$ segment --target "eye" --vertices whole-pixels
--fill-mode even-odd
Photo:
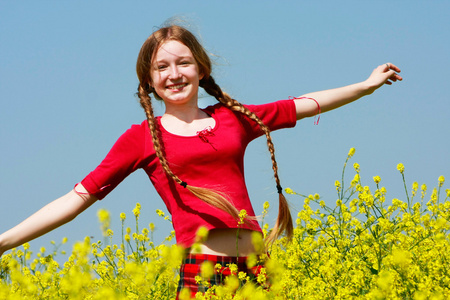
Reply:
[[[166,69],[167,69],[168,65],[167,67],[167,64],[156,64],[153,66],[153,70],[162,71]]]

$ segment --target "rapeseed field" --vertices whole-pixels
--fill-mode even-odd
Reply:
[[[297,213],[294,235],[290,242],[285,238],[280,239],[266,249],[270,257],[249,256],[247,263],[251,268],[262,259],[266,263],[256,278],[250,279],[249,274],[237,271],[236,266],[230,265],[231,275],[227,277],[224,286],[213,286],[205,293],[198,293],[194,299],[425,299],[450,299],[450,189],[444,189],[445,178],[440,176],[435,187],[429,188],[414,181],[410,188],[405,180],[405,167],[400,163],[396,167],[402,177],[405,190],[405,199],[387,199],[387,190],[381,185],[382,179],[378,176],[371,178],[369,185],[362,185],[359,164],[353,163],[354,177],[350,182],[344,182],[344,172],[355,151],[352,147],[349,152],[342,173],[342,179],[335,182],[337,197],[336,205],[328,206],[320,195],[301,195],[288,187],[285,193],[304,201],[303,208]],[[0,299],[174,299],[179,278],[178,272],[184,251],[168,241],[155,246],[151,237],[156,227],[152,224],[141,230],[139,226],[140,204],[132,212],[137,225],[133,229],[125,227],[126,213],[119,215],[122,222],[121,242],[115,245],[112,238],[116,234],[109,228],[110,214],[105,210],[100,210],[98,216],[105,239],[94,243],[87,236],[84,241],[74,244],[65,263],[58,263],[55,259],[61,245],[53,245],[53,252],[48,253],[45,247],[33,252],[27,243],[3,256],[0,263]],[[205,263],[202,267],[202,276],[197,277],[200,284],[208,285],[208,278],[218,271],[215,265]],[[265,202],[261,218],[264,234],[268,234],[270,227],[263,222],[270,205]],[[202,229],[198,233],[199,242],[206,237],[207,231]],[[265,247],[262,239],[255,236],[256,247]],[[239,224],[243,223],[246,216],[245,211],[241,211]],[[181,295],[180,299],[191,299],[185,290]],[[159,210],[160,216],[170,221],[169,217]],[[172,231],[166,240],[170,241],[175,237]]]

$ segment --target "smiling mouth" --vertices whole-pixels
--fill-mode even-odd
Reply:
[[[187,83],[181,83],[183,84],[178,84],[169,86],[166,88],[173,90],[175,90],[183,88],[183,87],[187,86]]]

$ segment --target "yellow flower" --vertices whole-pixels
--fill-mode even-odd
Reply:
[[[410,263],[410,254],[408,251],[399,249],[395,249],[392,251],[393,263],[396,265],[402,268],[406,268]]]
[[[220,273],[220,272],[222,269],[222,265],[218,263],[214,266],[215,271],[218,273]]]
[[[264,242],[263,237],[261,233],[257,231],[252,231],[251,233],[251,237],[252,243],[257,253],[262,252],[263,252],[264,248]]]
[[[244,224],[244,220],[247,216],[247,214],[246,210],[242,209],[239,214],[239,220],[238,224],[240,225]]]
[[[339,189],[341,185],[341,184],[337,179],[335,182],[335,186],[338,191]]]
[[[211,278],[214,274],[214,267],[212,262],[210,261],[206,261],[202,263],[200,267],[201,272],[201,276],[205,279],[207,279]]]
[[[105,209],[101,209],[99,210],[98,210],[97,214],[100,224],[101,222],[102,231],[106,231],[110,226],[110,212]]]
[[[311,198],[309,197],[307,198],[305,198],[304,201],[305,205],[309,205],[310,201]]]
[[[241,272],[238,273],[238,277],[240,281],[247,280],[245,279],[249,278],[247,275],[247,273],[241,271]]]
[[[194,278],[196,283],[199,284],[202,282],[202,277],[200,276],[195,276]]]
[[[209,232],[207,228],[203,226],[199,227],[196,233],[196,242],[205,241],[208,235],[208,231]]]
[[[404,166],[402,163],[399,163],[397,166],[397,170],[401,173],[403,174],[404,172],[405,167]]]
[[[421,186],[421,190],[423,191],[427,191],[427,185],[426,184],[422,184]]]
[[[120,218],[123,222],[126,218],[126,214],[122,212],[120,215]]]
[[[352,181],[351,182],[351,186],[355,186],[359,183],[360,179],[360,175],[358,173],[356,174],[355,175]]]
[[[386,270],[382,270],[377,281],[377,285],[383,290],[386,291],[390,290],[392,285],[394,281],[394,277],[390,272]]]
[[[227,278],[226,276],[225,283],[226,287],[227,287],[232,291],[236,291],[239,286],[239,281],[237,277],[235,276],[228,276]]]
[[[99,209],[97,215],[98,217],[100,222],[103,222],[101,223],[108,221],[109,223],[110,217],[109,213],[108,211],[104,209],[100,209],[100,211]]]
[[[440,176],[438,179],[439,185],[439,187],[443,187],[441,186],[443,185],[445,181],[445,177],[444,176]]]
[[[183,288],[180,293],[179,295],[179,299],[182,300],[188,300],[192,299],[191,297],[190,290],[187,288]]]
[[[134,209],[133,208],[133,213],[137,219],[138,218],[139,218],[141,207],[140,203],[136,203],[136,205]]]
[[[285,188],[285,192],[288,194],[295,194],[295,192],[290,188]]]
[[[416,194],[419,187],[418,183],[416,182],[415,181],[412,185],[412,196],[414,197]]]
[[[373,177],[373,179],[376,184],[380,184],[379,183],[381,180],[380,176],[377,176]]]
[[[262,268],[260,273],[259,274],[257,278],[257,282],[261,284],[264,284],[267,280],[266,274],[267,276],[266,269],[264,268]]]
[[[236,264],[230,263],[228,266],[230,270],[231,274],[237,274],[238,270],[238,266]]]
[[[355,153],[355,148],[350,148],[349,152],[348,153],[348,157],[351,158]]]

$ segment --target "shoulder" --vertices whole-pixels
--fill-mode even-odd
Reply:
[[[148,128],[147,121],[143,121],[142,123],[138,124],[133,124],[122,134],[121,138],[125,137],[127,138],[136,139],[140,139],[144,138],[146,134],[149,130]]]
[[[135,149],[136,147],[141,148],[141,145],[145,145],[149,130],[146,121],[144,121],[140,124],[134,124],[130,126],[127,130],[120,135],[115,144],[115,148],[121,148],[128,149],[133,148]]]

